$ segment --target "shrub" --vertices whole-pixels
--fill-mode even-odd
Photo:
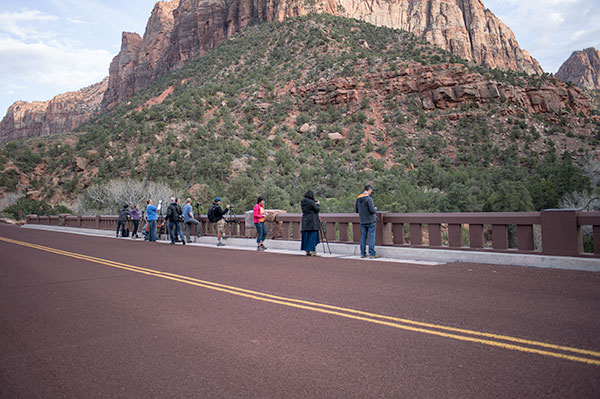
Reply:
[[[25,217],[29,214],[46,215],[56,215],[66,213],[72,214],[73,213],[70,209],[63,205],[58,205],[53,207],[45,201],[38,201],[27,197],[23,197],[4,209],[4,213],[18,220],[19,211],[22,211],[22,216]]]

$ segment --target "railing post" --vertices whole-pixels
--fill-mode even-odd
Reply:
[[[596,255],[600,255],[600,226],[593,226],[593,238],[594,254]]]
[[[492,247],[495,249],[504,250],[508,249],[508,230],[506,225],[492,224]]]
[[[294,240],[299,240],[301,237],[301,224],[298,222],[292,222],[292,236]]]
[[[541,218],[542,240],[542,252],[546,255],[569,256],[576,256],[583,251],[583,239],[582,230],[577,224],[578,210],[570,209],[552,209],[541,211]]]
[[[480,249],[484,247],[483,224],[469,224],[469,233],[470,247]]]
[[[289,240],[290,236],[290,222],[283,222],[282,227],[282,239],[287,240]]]
[[[342,242],[348,242],[349,240],[349,226],[348,222],[339,222],[340,240]]]
[[[428,225],[429,241],[429,246],[432,247],[440,247],[442,246],[441,225],[438,223],[429,223]]]
[[[100,229],[100,215],[96,215],[95,224],[95,229]]]
[[[327,235],[328,241],[333,242],[337,241],[336,227],[336,223],[334,222],[326,222],[325,227],[325,232]]]
[[[518,249],[521,251],[529,251],[534,249],[533,232],[533,225],[517,225]]]
[[[392,245],[394,242],[393,232],[392,227],[393,229],[393,224],[391,223],[387,223],[387,222],[383,224],[383,242],[381,242],[385,245]]]
[[[246,237],[246,225],[245,221],[241,221],[240,224],[240,236],[242,237]]]
[[[405,242],[404,231],[404,224],[402,223],[394,223],[392,227],[393,236],[394,244],[398,244],[403,245],[407,242]]]
[[[352,224],[353,238],[352,242],[355,243],[360,243],[361,231],[360,223],[358,222],[353,222]]]
[[[448,225],[448,244],[450,248],[458,248],[462,247],[462,224],[450,223]]]
[[[385,219],[384,221],[385,216],[384,216],[386,212],[377,212],[377,216],[379,220],[377,224],[376,233],[376,237],[375,242],[384,244],[385,243],[384,236],[384,229]]]
[[[422,224],[418,223],[410,223],[409,225],[410,239],[410,245],[413,246],[421,246],[422,244]]]

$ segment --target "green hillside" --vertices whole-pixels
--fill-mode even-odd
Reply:
[[[415,65],[456,65],[476,77],[515,87],[537,87],[554,82],[551,76],[534,77],[473,66],[404,32],[347,19],[321,15],[256,25],[202,57],[189,61],[184,67],[165,76],[143,92],[69,135],[6,144],[0,156],[1,186],[4,193],[19,191],[49,203],[68,202],[84,195],[87,188],[119,177],[168,183],[181,196],[191,195],[205,205],[217,194],[240,209],[249,209],[259,193],[267,198],[267,207],[299,212],[299,202],[305,190],[312,189],[321,200],[325,212],[352,212],[355,198],[366,182],[374,184],[377,207],[395,212],[520,211],[557,207],[564,194],[596,189],[581,167],[600,144],[600,121],[597,100],[590,113],[531,113],[506,98],[480,103],[471,100],[445,110],[425,108],[419,94],[399,94],[373,82]],[[337,80],[359,87],[342,100],[320,101],[328,92],[311,92],[312,87],[332,85]],[[159,104],[161,94],[170,94]]]

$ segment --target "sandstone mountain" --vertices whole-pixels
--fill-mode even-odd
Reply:
[[[180,67],[185,61],[205,53],[252,23],[259,21],[278,21],[315,12],[359,19],[376,25],[406,30],[455,55],[487,67],[519,71],[531,74],[541,74],[543,70],[537,61],[519,47],[512,31],[483,6],[481,0],[399,0],[385,1],[331,0],[310,2],[302,0],[173,0],[166,3],[158,3],[154,9],[143,38],[127,33],[123,35],[122,50],[111,63],[109,88],[103,101],[103,107],[107,108],[126,99],[168,70]]]
[[[208,202],[216,195],[223,196],[241,209],[249,209],[258,194],[267,196],[272,207],[293,211],[307,188],[319,192],[331,212],[351,211],[357,188],[371,181],[380,188],[378,200],[390,211],[515,211],[554,208],[565,193],[592,189],[575,163],[600,154],[600,109],[593,94],[547,74],[533,75],[487,68],[467,62],[405,31],[376,26],[359,20],[321,14],[287,19],[282,22],[254,24],[206,54],[190,60],[69,135],[9,143],[0,151],[0,193],[23,192],[29,197],[56,203],[84,195],[92,185],[121,178],[165,182],[186,195]]]
[[[577,85],[592,90],[600,90],[600,51],[594,48],[588,48],[582,51],[577,51],[573,52],[569,59],[563,63],[556,74],[556,76],[566,82],[572,82]]]
[[[406,30],[455,55],[487,67],[513,70],[537,75],[543,72],[538,62],[519,46],[511,30],[489,11],[480,0],[312,0],[172,0],[156,3],[148,22],[143,38],[135,33],[123,33],[121,50],[110,65],[108,87],[103,94],[101,109],[105,111],[126,100],[171,70],[179,68],[188,60],[205,53],[251,24],[260,22],[281,21],[287,18],[315,13],[323,13],[354,18],[378,25]],[[60,112],[72,108],[88,108],[88,112],[80,113],[75,119],[51,115],[51,108],[45,108],[38,103],[19,103],[11,107],[0,128],[0,141],[39,134],[55,134],[67,132],[97,115],[97,94],[95,91],[88,100],[80,96],[75,100],[77,104],[64,104]],[[89,100],[89,106],[80,106]]]
[[[108,77],[102,81],[78,91],[61,94],[48,101],[28,102],[19,101],[13,104],[8,108],[7,113],[0,123],[0,142],[24,138],[44,136],[69,132],[101,113],[101,102],[108,86]]]

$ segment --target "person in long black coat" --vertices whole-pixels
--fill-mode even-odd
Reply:
[[[320,222],[319,214],[320,208],[320,201],[315,200],[313,191],[308,190],[301,201],[302,216],[301,227],[302,236],[301,249],[305,251],[307,256],[317,256],[316,247],[320,242],[319,236]]]

